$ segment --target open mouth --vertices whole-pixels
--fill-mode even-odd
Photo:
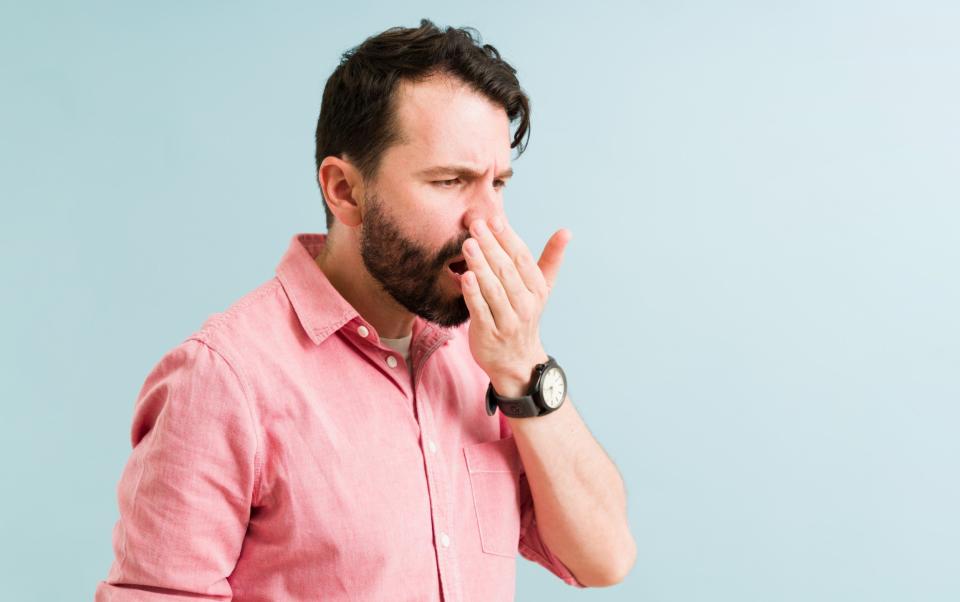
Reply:
[[[467,265],[465,260],[462,259],[451,262],[448,266],[449,269],[456,274],[461,275],[467,270]]]

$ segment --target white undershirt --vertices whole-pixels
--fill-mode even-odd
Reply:
[[[412,372],[412,366],[409,357],[409,349],[412,337],[412,332],[403,338],[393,339],[380,337],[380,342],[402,355],[408,367],[408,370]]]

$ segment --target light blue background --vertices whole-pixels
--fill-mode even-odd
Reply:
[[[477,3],[456,5],[440,2],[316,3],[7,3],[0,14],[0,267],[2,271],[2,512],[0,598],[18,600],[87,600],[110,566],[117,482],[128,455],[132,404],[149,369],[169,349],[247,291],[270,278],[293,232],[323,230],[323,207],[313,179],[313,133],[323,85],[344,50],[391,25],[413,26],[424,16],[441,25],[473,25],[513,63],[533,101],[532,139],[506,195],[511,220],[537,253],[552,230],[565,225],[575,234],[541,330],[548,349],[569,371],[572,399],[625,478],[639,560],[624,584],[577,592],[527,560],[519,560],[517,600],[771,601],[960,600],[960,318],[960,242],[960,9],[956,2],[801,2]]]

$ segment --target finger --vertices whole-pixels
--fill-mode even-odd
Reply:
[[[538,265],[543,274],[549,288],[552,290],[555,281],[563,258],[563,254],[566,246],[572,237],[572,233],[566,229],[561,229],[554,233],[546,244],[541,254]]]
[[[548,290],[547,284],[542,272],[536,264],[528,247],[504,218],[495,218],[491,223],[491,230],[506,252],[510,257],[527,289],[542,299],[546,297]],[[499,224],[499,231],[496,230]]]
[[[478,280],[480,291],[493,317],[497,328],[502,329],[509,327],[514,319],[515,313],[510,303],[501,282],[492,271],[480,247],[476,240],[469,238],[464,242],[463,249],[468,269],[472,271]]]
[[[508,301],[514,310],[519,313],[526,313],[532,301],[530,297],[531,292],[522,279],[512,258],[502,246],[483,220],[475,220],[470,226],[471,232],[482,250],[487,263],[493,272],[500,281],[506,293]]]
[[[461,287],[464,299],[472,320],[480,324],[487,330],[493,330],[495,327],[495,322],[489,307],[483,297],[475,274],[471,271],[465,271],[461,277]]]

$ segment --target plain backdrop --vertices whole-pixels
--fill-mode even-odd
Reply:
[[[320,2],[4,3],[0,17],[0,310],[0,458],[0,598],[20,601],[87,600],[112,563],[111,533],[117,514],[116,485],[129,453],[132,405],[150,367],[208,318],[269,278],[294,232],[324,231],[323,209],[313,174],[313,134],[324,83],[344,51],[383,29],[430,18],[439,25],[473,26],[513,64],[532,101],[532,138],[505,193],[509,218],[537,255],[552,231],[567,226],[574,235],[541,328],[546,347],[567,368],[573,402],[624,476],[639,559],[628,578],[615,588],[574,590],[537,565],[518,558],[517,600],[768,601],[952,601],[960,599],[960,280],[960,5],[954,2],[735,2]]]

